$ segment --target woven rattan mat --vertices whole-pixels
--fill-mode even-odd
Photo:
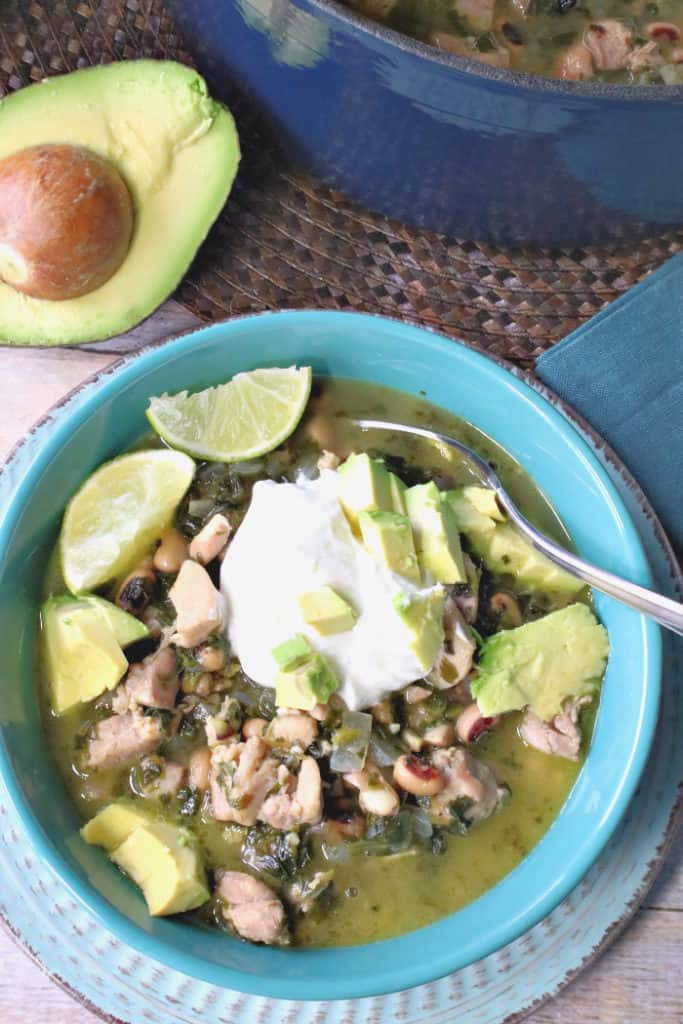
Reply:
[[[286,165],[274,146],[260,136],[254,117],[237,98],[233,98],[243,146],[243,161],[238,180],[225,210],[175,297],[196,315],[209,320],[246,312],[283,307],[319,307],[360,310],[393,315],[437,328],[524,366],[683,246],[682,231],[621,248],[547,251],[505,250],[413,229],[355,206],[342,197]],[[192,62],[160,0],[0,0],[0,95],[50,75],[101,62],[145,56]]]

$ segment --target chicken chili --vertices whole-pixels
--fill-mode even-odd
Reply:
[[[584,759],[607,654],[607,638],[579,584],[525,544],[463,462],[419,439],[359,432],[348,417],[370,415],[426,425],[460,438],[492,462],[519,506],[545,531],[568,543],[558,518],[524,472],[489,437],[428,402],[365,383],[318,379],[299,425],[290,438],[264,456],[231,463],[190,461],[188,485],[161,534],[147,537],[135,565],[114,581],[73,596],[67,593],[57,557],[51,561],[41,618],[43,719],[54,755],[84,823],[83,838],[98,845],[142,890],[152,915],[181,913],[255,943],[328,946],[374,941],[426,925],[475,899],[513,869],[545,833],[565,800]],[[173,455],[149,436],[137,447],[135,458]],[[138,464],[120,458],[119,475]]]
[[[683,14],[678,0],[346,0],[359,12],[400,32],[428,43],[449,53],[505,68],[570,80],[644,84],[676,84],[683,81]]]

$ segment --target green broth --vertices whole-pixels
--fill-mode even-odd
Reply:
[[[683,81],[683,53],[680,40],[683,17],[681,0],[510,0],[348,0],[350,6],[398,31],[455,54],[521,71],[572,79],[597,79],[609,82],[647,84],[652,82],[671,84]],[[612,38],[606,56],[602,56],[602,40],[593,43],[597,31],[591,26],[608,22],[606,31]],[[578,54],[578,61],[565,60],[568,54]],[[611,22],[618,22],[626,34],[614,26]],[[663,23],[671,26],[665,31],[658,27]],[[597,54],[595,60],[591,55],[591,47]]]
[[[580,769],[580,764],[542,754],[522,744],[517,732],[518,716],[510,715],[472,748],[476,757],[493,766],[512,793],[500,810],[464,835],[449,835],[445,852],[436,855],[424,847],[388,857],[352,853],[346,861],[332,865],[325,860],[319,842],[314,840],[311,869],[335,869],[334,895],[327,908],[297,917],[293,939],[299,945],[329,946],[359,943],[390,937],[427,924],[468,904],[510,872],[540,839],[558,813]],[[338,442],[348,451],[353,448],[401,458],[408,473],[412,466],[453,486],[477,482],[470,468],[448,451],[436,451],[424,441],[377,432],[362,433],[347,422],[350,416],[383,417],[433,428],[452,435],[470,445],[494,465],[517,502],[533,522],[565,544],[570,541],[553,509],[520,466],[495,442],[470,425],[425,401],[369,384],[342,380],[318,381],[313,406],[331,416]],[[131,769],[125,768],[83,777],[73,763],[79,734],[92,715],[92,706],[80,707],[58,718],[50,710],[45,691],[44,672],[39,671],[46,733],[54,758],[77,810],[85,821],[117,796],[130,795]],[[177,803],[156,803],[159,814],[194,828],[209,868],[242,868],[240,829],[214,821],[206,811],[183,817]],[[312,444],[306,439],[304,422],[291,443],[294,464],[307,457]],[[186,762],[193,743],[192,737],[180,737],[167,744],[175,761]],[[51,558],[46,577],[46,592],[62,589],[57,564]],[[199,924],[217,924],[212,903],[191,916]],[[584,737],[591,731],[584,723]]]

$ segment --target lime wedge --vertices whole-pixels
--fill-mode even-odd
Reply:
[[[178,394],[151,398],[147,416],[154,430],[172,447],[209,461],[232,462],[258,457],[270,452],[290,436],[297,426],[307,404],[311,386],[311,367],[264,368],[238,374],[227,383],[192,394],[185,391]]]
[[[170,524],[176,508],[192,481],[195,467],[191,458],[179,452],[163,450],[148,450],[125,455],[105,464],[89,477],[70,502],[65,513],[59,542],[63,576],[69,590],[76,594],[91,590],[131,570]]]

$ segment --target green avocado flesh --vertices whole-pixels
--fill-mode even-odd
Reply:
[[[90,701],[106,690],[113,690],[129,666],[121,648],[149,635],[147,627],[132,616],[104,599],[90,594],[78,599],[65,595],[49,598],[42,606],[41,615],[45,644],[46,664],[49,676],[51,703],[56,714],[61,714],[80,703]]]
[[[483,715],[492,716],[530,706],[541,718],[548,720],[562,711],[562,702],[568,697],[581,697],[598,691],[605,668],[609,647],[606,629],[597,622],[589,607],[577,603],[519,627],[494,634],[484,642],[478,668],[478,674],[471,684],[471,691]]]
[[[206,84],[194,70],[173,62],[145,60],[88,68],[32,85],[0,101],[0,160],[26,147],[57,142],[87,147],[112,162],[128,186],[134,203],[135,223],[131,246],[119,270],[99,288],[74,300],[50,301],[28,297],[0,281],[0,339],[9,344],[60,345],[103,339],[128,330],[151,313],[176,287],[226,200],[235,176],[241,151],[232,114],[208,95]]]
[[[481,557],[487,569],[496,574],[513,576],[518,593],[545,593],[558,602],[565,603],[575,598],[584,588],[583,582],[565,572],[532,546],[510,523],[501,521],[493,492],[483,488],[467,487],[462,490],[445,492],[445,498],[454,514],[458,528],[467,538],[474,553]],[[495,512],[497,519],[491,516],[490,512]]]

